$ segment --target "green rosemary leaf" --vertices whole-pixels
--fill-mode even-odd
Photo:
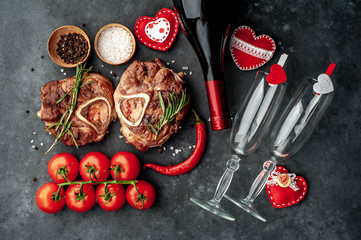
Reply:
[[[57,101],[57,103],[59,103],[68,95],[72,89],[73,91],[71,102],[67,109],[60,118],[59,123],[57,123],[49,127],[50,128],[56,126],[56,130],[57,134],[55,141],[45,154],[46,155],[53,147],[61,137],[68,133],[72,136],[74,143],[74,144],[78,149],[78,145],[73,134],[70,129],[73,122],[69,120],[76,108],[77,101],[79,90],[82,87],[86,85],[95,82],[93,81],[89,82],[82,85],[81,84],[84,78],[87,74],[88,72],[92,70],[92,67],[85,69],[86,64],[82,65],[77,64],[74,85],[64,96]],[[59,127],[62,126],[61,130],[60,131]]]
[[[175,92],[173,93],[169,93],[169,95],[167,98],[167,105],[166,107],[161,93],[162,92],[158,92],[159,99],[162,111],[163,112],[160,121],[156,122],[153,124],[149,122],[147,127],[149,131],[153,133],[157,137],[163,126],[174,120],[176,115],[188,104],[190,99],[187,95],[185,90],[183,90],[181,94],[182,94],[180,98],[178,96]]]

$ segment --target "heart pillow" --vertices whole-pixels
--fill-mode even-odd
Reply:
[[[233,33],[231,37],[230,44],[230,49],[232,57],[237,66],[242,70],[252,70],[258,68],[263,65],[271,59],[275,51],[276,47],[274,40],[270,37],[266,35],[263,35],[256,37],[254,30],[247,26],[239,26]]]
[[[305,196],[307,192],[308,187],[306,182],[304,178],[293,174],[289,174],[286,168],[282,166],[277,166],[276,170],[272,173],[267,182],[266,187],[267,193],[270,200],[274,208],[282,208],[294,205],[300,202]]]
[[[135,34],[139,41],[143,43],[146,46],[157,50],[164,51],[170,48],[173,43],[178,32],[179,24],[178,19],[176,15],[171,9],[163,8],[158,12],[154,18],[146,16],[141,17],[136,21],[135,26]]]

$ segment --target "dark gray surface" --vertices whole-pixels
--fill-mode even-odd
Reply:
[[[143,15],[152,16],[163,7],[172,8],[171,1],[141,1],[34,1],[6,0],[1,2],[0,15],[1,28],[0,45],[0,86],[1,92],[0,149],[1,153],[0,172],[0,239],[44,239],[48,238],[91,239],[99,238],[124,239],[361,239],[360,164],[361,103],[359,61],[361,31],[359,14],[361,7],[358,1],[249,1],[248,9],[240,10],[244,17],[243,24],[253,27],[257,34],[270,34],[278,44],[274,59],[260,69],[267,71],[283,50],[291,55],[291,60],[287,67],[289,86],[283,109],[304,76],[316,76],[326,68],[331,61],[337,64],[333,77],[338,83],[335,97],[320,125],[306,144],[296,155],[283,163],[289,170],[305,178],[310,186],[307,196],[300,204],[285,209],[273,209],[264,190],[256,201],[256,207],[269,221],[264,224],[223,199],[222,206],[236,216],[235,223],[224,220],[198,208],[189,201],[189,197],[211,198],[230,154],[228,137],[230,130],[213,132],[208,129],[208,143],[206,152],[199,166],[189,174],[176,177],[163,176],[150,170],[141,173],[140,178],[151,182],[157,189],[158,199],[150,210],[138,211],[127,204],[118,212],[105,212],[97,206],[87,213],[79,214],[67,208],[54,215],[45,214],[38,209],[35,203],[36,192],[40,186],[51,180],[47,172],[47,163],[54,154],[67,151],[74,154],[79,159],[90,151],[101,151],[110,157],[118,151],[130,151],[138,155],[142,163],[155,162],[167,164],[180,162],[192,152],[187,146],[194,144],[195,134],[191,126],[195,119],[189,114],[182,123],[183,129],[167,142],[167,151],[160,154],[154,149],[142,154],[119,138],[119,122],[111,124],[110,131],[102,142],[88,145],[77,150],[58,143],[48,156],[43,155],[54,139],[42,130],[43,124],[35,115],[40,106],[39,90],[42,85],[51,80],[62,79],[61,68],[51,61],[46,50],[46,40],[55,28],[68,24],[81,27],[93,42],[97,31],[104,25],[113,22],[123,23],[132,30],[136,19]],[[166,62],[176,61],[170,66],[179,72],[183,66],[188,66],[194,75],[186,77],[192,94],[194,107],[205,120],[209,116],[202,74],[196,57],[184,35],[180,32],[173,46],[166,52],[153,51],[139,43],[134,59],[147,60],[160,57]],[[268,155],[267,142],[254,154],[243,161],[228,193],[236,197],[244,197]],[[234,64],[227,51],[225,68],[226,76],[226,87],[231,114],[234,115],[256,72],[241,72]],[[95,69],[111,79],[115,87],[120,78],[112,79],[110,70],[120,76],[127,66],[110,66],[103,63],[93,52],[89,61]],[[173,156],[169,146],[184,149],[179,155]],[[66,69],[67,77],[74,75],[74,70]],[[40,148],[36,152],[32,147],[31,140]]]

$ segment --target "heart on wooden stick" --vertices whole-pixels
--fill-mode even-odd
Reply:
[[[307,183],[303,177],[297,176],[293,173],[289,174],[286,168],[282,166],[277,166],[276,170],[271,174],[267,182],[266,186],[267,194],[274,208],[282,208],[294,205],[300,202],[305,196],[307,192],[308,188]]]

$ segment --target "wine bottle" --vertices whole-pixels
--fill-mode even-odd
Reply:
[[[229,25],[230,17],[234,15],[229,13],[235,10],[227,11],[226,7],[230,8],[232,4],[228,4],[224,2],[209,0],[173,0],[175,11],[179,19],[181,28],[194,49],[197,55],[201,65],[205,79],[209,105],[210,111],[210,121],[212,130],[220,130],[232,127],[225,95],[223,70],[224,50],[229,31]]]

